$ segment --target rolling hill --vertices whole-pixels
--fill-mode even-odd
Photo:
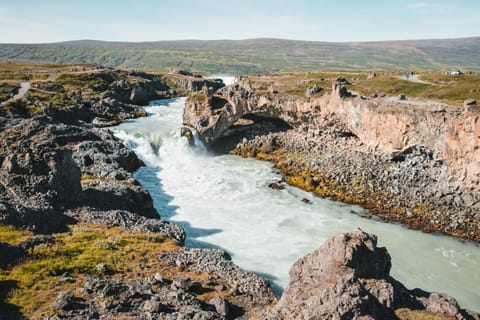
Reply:
[[[276,39],[224,40],[190,40],[143,42],[111,42],[84,40],[45,44],[0,44],[0,59],[11,60],[53,62],[77,62],[84,61],[110,67],[152,69],[177,68],[204,73],[222,73],[237,74],[288,71],[307,71],[324,69],[385,70],[439,70],[460,69],[480,71],[480,37],[471,38],[366,42],[344,43],[303,41]]]

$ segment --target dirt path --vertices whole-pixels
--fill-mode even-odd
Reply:
[[[59,72],[52,72],[54,73],[50,73],[48,77],[47,77],[45,81],[53,81],[56,76],[59,75]]]
[[[29,82],[21,82],[21,86],[18,92],[12,99],[13,100],[20,99],[24,97],[30,88],[31,87],[31,83]]]
[[[432,85],[436,85],[435,83],[424,81],[420,79],[419,78],[417,74],[405,74],[405,75],[401,77],[401,79],[417,83],[427,84]]]

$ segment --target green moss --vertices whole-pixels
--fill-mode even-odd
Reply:
[[[194,93],[189,96],[189,100],[190,99],[197,102],[206,102],[208,98],[207,97],[205,94],[201,93]]]

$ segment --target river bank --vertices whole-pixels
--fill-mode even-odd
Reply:
[[[230,155],[220,155],[207,151],[197,136],[192,147],[185,137],[180,137],[184,99],[152,101],[152,106],[145,108],[150,116],[118,125],[116,135],[147,164],[136,173],[136,178],[152,195],[156,207],[165,219],[182,225],[187,233],[186,246],[198,248],[221,248],[230,254],[234,262],[244,269],[257,273],[270,280],[279,295],[288,284],[288,272],[292,265],[306,253],[315,250],[319,245],[338,233],[359,228],[366,232],[377,235],[379,246],[388,247],[393,262],[391,274],[408,288],[418,287],[437,292],[445,292],[457,298],[461,304],[476,310],[478,297],[474,283],[480,279],[479,267],[480,253],[478,246],[460,241],[450,237],[428,234],[408,229],[397,224],[362,218],[367,211],[358,206],[346,204],[321,198],[280,181],[282,177],[278,169],[272,168],[272,163]],[[281,188],[275,189],[268,186],[277,184]]]
[[[186,248],[182,246],[186,238],[185,230],[177,224],[160,219],[149,192],[135,179],[134,172],[145,164],[109,130],[103,127],[148,115],[142,105],[152,99],[173,96],[179,92],[179,86],[193,87],[207,84],[207,80],[179,80],[141,73],[107,69],[93,72],[67,73],[58,77],[56,83],[44,82],[32,84],[36,91],[30,89],[23,99],[2,105],[0,112],[0,222],[0,280],[2,317],[8,319],[29,318],[36,319],[115,318],[218,319],[256,319],[267,313],[276,299],[267,281],[255,274],[239,268],[223,250]],[[331,302],[334,309],[330,316],[337,319],[350,314],[373,317],[396,314],[396,309],[407,308],[407,313],[418,310],[440,316],[478,318],[475,313],[462,310],[455,300],[446,296],[417,291],[377,290],[370,277],[389,277],[389,257],[381,247],[378,256],[375,237],[359,232],[343,235],[343,239],[358,239],[344,242],[347,275],[355,274],[357,269],[361,278],[350,276],[344,279],[340,293],[356,291],[358,281],[366,281],[361,295],[368,292],[372,297],[365,307],[358,309],[356,301],[345,310]],[[371,260],[367,248],[382,266],[377,276],[361,272],[363,259]],[[385,300],[383,295],[404,292],[400,300]],[[297,315],[282,312],[289,320]],[[211,90],[221,83],[214,81]],[[303,295],[314,295],[307,290]]]
[[[206,79],[176,76],[170,80],[155,75],[106,69],[93,72],[64,73],[56,79],[61,82],[39,82],[31,85],[39,90],[30,89],[21,99],[3,104],[0,109],[0,296],[0,312],[2,319],[48,319],[97,318],[114,319],[120,317],[142,318],[163,315],[172,319],[182,318],[217,319],[249,317],[277,299],[267,281],[236,266],[223,251],[205,249],[199,250],[184,248],[185,230],[177,224],[164,220],[155,208],[150,193],[133,177],[133,173],[145,164],[104,126],[147,115],[141,102],[177,94],[193,86],[211,83]],[[63,105],[72,101],[77,101],[72,105]],[[212,81],[212,86],[222,84]]]
[[[430,232],[437,232],[475,241],[480,240],[480,192],[478,188],[478,149],[474,145],[478,138],[479,126],[477,105],[462,108],[431,102],[394,100],[390,97],[363,97],[349,93],[343,85],[344,78],[333,83],[332,92],[309,98],[282,94],[257,92],[247,79],[233,86],[227,87],[213,94],[208,92],[202,101],[192,98],[187,101],[184,117],[184,122],[195,129],[209,148],[216,149],[220,144],[232,153],[272,161],[283,172],[285,181],[315,194],[345,202],[359,204],[369,209],[369,213],[387,221],[400,222],[412,228]]]

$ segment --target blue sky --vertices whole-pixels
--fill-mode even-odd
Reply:
[[[269,37],[319,41],[366,41],[480,36],[480,0],[474,0],[345,0],[341,1],[327,0],[234,0],[134,0],[130,1],[92,0],[71,1],[67,0],[0,0],[0,43],[35,43],[85,39],[120,41],[145,41],[187,39],[242,39],[262,37]]]

